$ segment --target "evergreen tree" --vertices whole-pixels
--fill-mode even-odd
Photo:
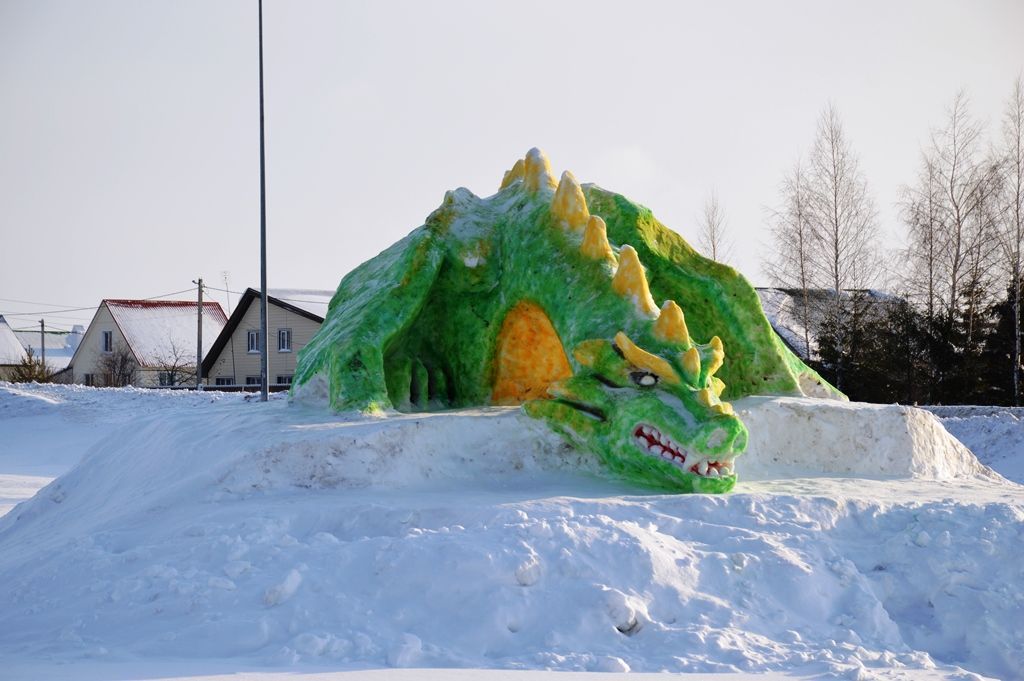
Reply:
[[[49,382],[52,377],[52,373],[40,358],[35,357],[33,349],[29,347],[26,352],[25,356],[18,365],[13,368],[11,378],[11,382]]]
[[[993,305],[990,309],[992,324],[984,344],[985,379],[987,388],[985,403],[994,404],[1013,405],[1020,392],[1020,384],[1014,391],[1014,380],[1020,380],[1020,371],[1013,371],[1011,364],[1024,334],[1018,325],[1014,297],[1017,290],[1011,281],[1008,285],[1006,299]],[[1017,328],[1016,338],[1014,332]]]

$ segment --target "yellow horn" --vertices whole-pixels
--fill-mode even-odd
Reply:
[[[732,415],[735,413],[733,407],[731,403],[725,402],[720,402],[712,405],[711,409],[714,413],[722,415]]]
[[[503,189],[524,178],[524,160],[518,159],[511,169],[504,174],[499,190]]]
[[[615,292],[625,297],[632,299],[638,312],[645,316],[656,318],[658,314],[658,309],[651,295],[645,273],[634,248],[625,244],[620,250],[619,265],[612,282],[612,287]]]
[[[625,359],[638,368],[651,372],[667,382],[677,384],[681,382],[678,375],[669,363],[664,359],[648,352],[635,345],[621,330],[615,337],[615,344],[622,352]]]
[[[696,385],[701,369],[701,362],[699,353],[696,347],[691,347],[682,355],[682,365],[687,378],[692,384]]]
[[[653,331],[655,336],[661,340],[678,344],[687,347],[691,344],[682,309],[673,300],[667,300],[663,305],[658,318],[654,325]]]
[[[734,410],[731,404],[727,402],[723,402],[719,401],[718,397],[714,392],[712,388],[705,388],[697,391],[697,398],[698,402],[707,407],[714,413],[718,415],[730,415],[734,414]]]
[[[707,374],[710,378],[720,369],[724,362],[725,353],[722,342],[718,336],[713,336],[710,342],[710,346],[712,350],[711,356],[707,368]]]
[[[580,229],[586,225],[590,216],[584,195],[580,186],[571,172],[565,171],[562,175],[552,202],[552,211],[556,217],[563,221],[571,229]]]
[[[607,230],[605,220],[592,214],[587,222],[580,250],[587,257],[597,260],[610,260],[614,262],[615,257],[607,238]]]

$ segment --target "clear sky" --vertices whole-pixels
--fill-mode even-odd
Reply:
[[[764,210],[775,203],[780,176],[811,143],[818,114],[830,99],[837,105],[878,204],[884,233],[898,239],[897,188],[915,176],[921,148],[959,87],[968,88],[974,113],[994,130],[1015,76],[1024,68],[1024,3],[1017,0],[878,2],[346,2],[266,0],[264,5],[269,271],[270,288],[335,288],[342,275],[418,226],[450,187],[465,186],[481,196],[495,192],[504,171],[533,145],[546,149],[554,168],[629,196],[693,242],[704,197],[717,190],[736,247],[733,263],[755,283],[764,283],[759,260],[770,248]],[[95,306],[103,297],[142,298],[187,289],[198,275],[219,288],[227,271],[232,290],[259,285],[257,30],[256,0],[0,0],[0,310],[16,328],[33,324],[43,310]],[[46,313],[48,324],[64,328],[92,317],[89,311]]]

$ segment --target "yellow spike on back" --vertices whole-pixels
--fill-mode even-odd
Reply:
[[[615,344],[622,352],[627,361],[639,368],[653,373],[666,382],[677,384],[681,382],[678,375],[669,363],[664,359],[648,352],[637,346],[621,331],[615,335]]]
[[[535,147],[527,153],[524,163],[524,186],[528,191],[535,192],[543,187],[553,189],[557,186],[547,157],[541,150]]]
[[[682,365],[688,380],[695,385],[700,375],[701,365],[700,354],[696,347],[691,347],[682,355]]]
[[[612,287],[615,292],[625,297],[632,299],[638,312],[645,316],[656,318],[659,311],[651,295],[645,273],[635,249],[628,245],[624,245],[620,250],[619,264],[612,282]]]
[[[587,257],[597,260],[609,260],[614,262],[615,258],[607,237],[607,229],[604,220],[598,216],[592,215],[587,222],[582,243],[580,249],[581,253]]]
[[[504,174],[499,190],[504,189],[514,183],[515,181],[522,180],[525,172],[523,159],[518,159],[510,170]]]
[[[570,171],[564,171],[554,195],[551,208],[554,215],[561,220],[571,229],[577,230],[583,228],[588,222],[590,215],[582,189]]]
[[[711,357],[708,364],[707,371],[708,377],[712,376],[720,369],[724,362],[725,353],[722,342],[718,336],[713,336],[710,342],[710,346],[712,350]]]
[[[713,376],[709,380],[709,387],[711,387],[716,396],[721,397],[722,394],[726,386],[724,382],[717,377]]]
[[[673,300],[666,300],[662,306],[659,317],[654,324],[653,332],[656,337],[664,341],[678,344],[687,348],[690,344],[689,334],[682,309]]]

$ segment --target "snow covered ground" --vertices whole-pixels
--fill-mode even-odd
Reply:
[[[939,406],[925,408],[940,418],[947,430],[969,447],[979,458],[981,462],[997,470],[1005,477],[1024,484],[1024,426],[1021,422],[1024,417],[1024,408],[973,406]]]
[[[0,593],[0,679],[230,678],[236,679],[548,679],[549,672],[680,672],[724,678],[1024,679],[1024,495],[1019,452],[1024,436],[1012,411],[941,414],[949,428],[1010,481],[986,469],[927,413],[902,407],[754,398],[734,404],[752,432],[750,450],[736,462],[742,483],[728,496],[658,495],[601,477],[598,465],[514,410],[501,409],[370,419],[342,418],[277,397],[263,405],[236,394],[0,385],[0,506]]]

